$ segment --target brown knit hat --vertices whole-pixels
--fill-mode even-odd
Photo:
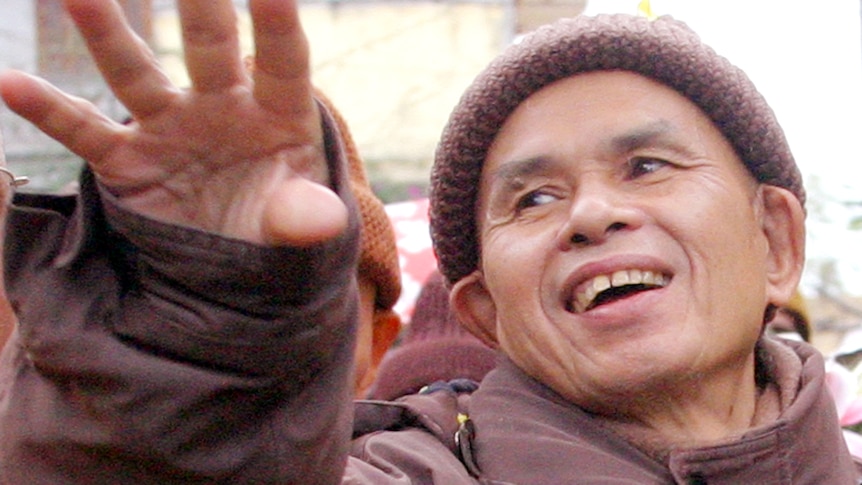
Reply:
[[[787,188],[804,204],[805,196],[800,173],[773,112],[745,74],[703,43],[687,25],[667,16],[652,21],[642,17],[617,14],[565,19],[539,29],[505,51],[480,74],[466,91],[452,113],[439,143],[431,176],[430,199],[430,223],[433,243],[441,271],[451,285],[478,267],[479,254],[475,213],[480,177],[487,150],[506,119],[521,102],[533,93],[554,81],[580,73],[604,70],[627,70],[643,75],[671,87],[699,106],[730,142],[743,162],[759,182]]]
[[[369,393],[369,399],[391,400],[401,396],[417,392],[423,387],[438,381],[448,381],[456,379],[469,379],[479,382],[496,364],[496,353],[461,326],[450,309],[447,288],[440,273],[435,271],[427,278],[418,297],[412,319],[405,332],[402,343],[385,356],[379,368],[375,383]]]
[[[396,304],[401,292],[401,281],[394,229],[381,201],[373,192],[369,184],[363,163],[346,122],[341,114],[334,106],[330,99],[319,90],[315,90],[315,96],[328,110],[336,124],[348,160],[349,178],[352,191],[357,201],[362,218],[361,239],[361,249],[358,273],[372,281],[377,286],[376,299],[376,307],[389,310]]]

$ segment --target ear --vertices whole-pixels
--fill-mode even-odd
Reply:
[[[483,342],[493,348],[497,348],[498,344],[496,332],[496,308],[493,300],[484,283],[483,273],[477,270],[455,283],[450,292],[450,307],[462,325]]]
[[[800,202],[791,192],[785,189],[763,184],[759,189],[763,207],[762,227],[768,243],[767,278],[767,302],[780,306],[786,305],[798,287],[805,259],[805,214]]]
[[[382,360],[384,356],[393,344],[400,332],[402,323],[400,317],[394,311],[388,310],[377,310],[374,317],[372,343],[371,365],[375,370]]]

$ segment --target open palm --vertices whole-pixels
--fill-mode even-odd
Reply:
[[[254,26],[256,68],[252,76],[244,68],[239,49],[236,13],[230,0],[182,0],[178,2],[191,87],[182,91],[170,82],[156,61],[154,55],[125,22],[120,7],[111,0],[65,0],[65,5],[82,34],[107,84],[132,115],[133,121],[124,125],[106,117],[87,101],[68,95],[40,79],[18,72],[6,72],[0,78],[0,92],[9,107],[87,161],[103,185],[129,209],[166,222],[185,225],[261,244],[301,244],[317,242],[338,234],[346,224],[346,209],[330,190],[320,117],[312,96],[307,44],[298,19],[294,0],[251,0],[249,6]]]

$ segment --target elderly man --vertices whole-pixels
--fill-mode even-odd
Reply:
[[[823,381],[823,362],[813,347],[764,338],[764,324],[795,289],[804,259],[804,195],[798,171],[771,110],[746,77],[675,20],[616,16],[568,20],[540,30],[503,54],[468,88],[443,135],[432,175],[432,232],[442,272],[452,287],[451,302],[462,323],[501,352],[501,361],[476,390],[460,383],[442,384],[392,403],[366,402],[349,407],[355,289],[356,212],[344,179],[343,153],[333,139],[333,120],[313,99],[304,40],[293,3],[280,0],[251,0],[258,63],[252,78],[243,73],[230,1],[179,1],[192,88],[184,92],[171,87],[109,0],[65,0],[108,82],[139,123],[127,127],[105,120],[88,105],[18,72],[0,77],[0,89],[8,105],[89,161],[77,211],[30,214],[47,218],[49,247],[17,251],[9,281],[21,328],[3,354],[0,400],[0,476],[10,483],[205,482],[242,483],[734,483],[850,484],[858,479]],[[46,286],[51,298],[29,298]]]

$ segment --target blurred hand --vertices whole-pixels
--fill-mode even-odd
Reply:
[[[148,47],[131,31],[118,5],[113,0],[63,0],[107,83],[135,120],[127,126],[109,119],[90,103],[62,92],[43,80],[14,70],[0,75],[0,93],[10,108],[87,161],[103,185],[119,198],[124,207],[165,222],[189,226],[260,244],[311,244],[336,236],[347,226],[346,207],[331,190],[323,145],[320,117],[312,97],[307,43],[299,21],[295,0],[250,0],[249,7],[254,25],[255,68],[252,76],[244,69],[239,48],[236,13],[230,0],[178,0],[186,63],[192,87],[184,91],[171,84]]]

